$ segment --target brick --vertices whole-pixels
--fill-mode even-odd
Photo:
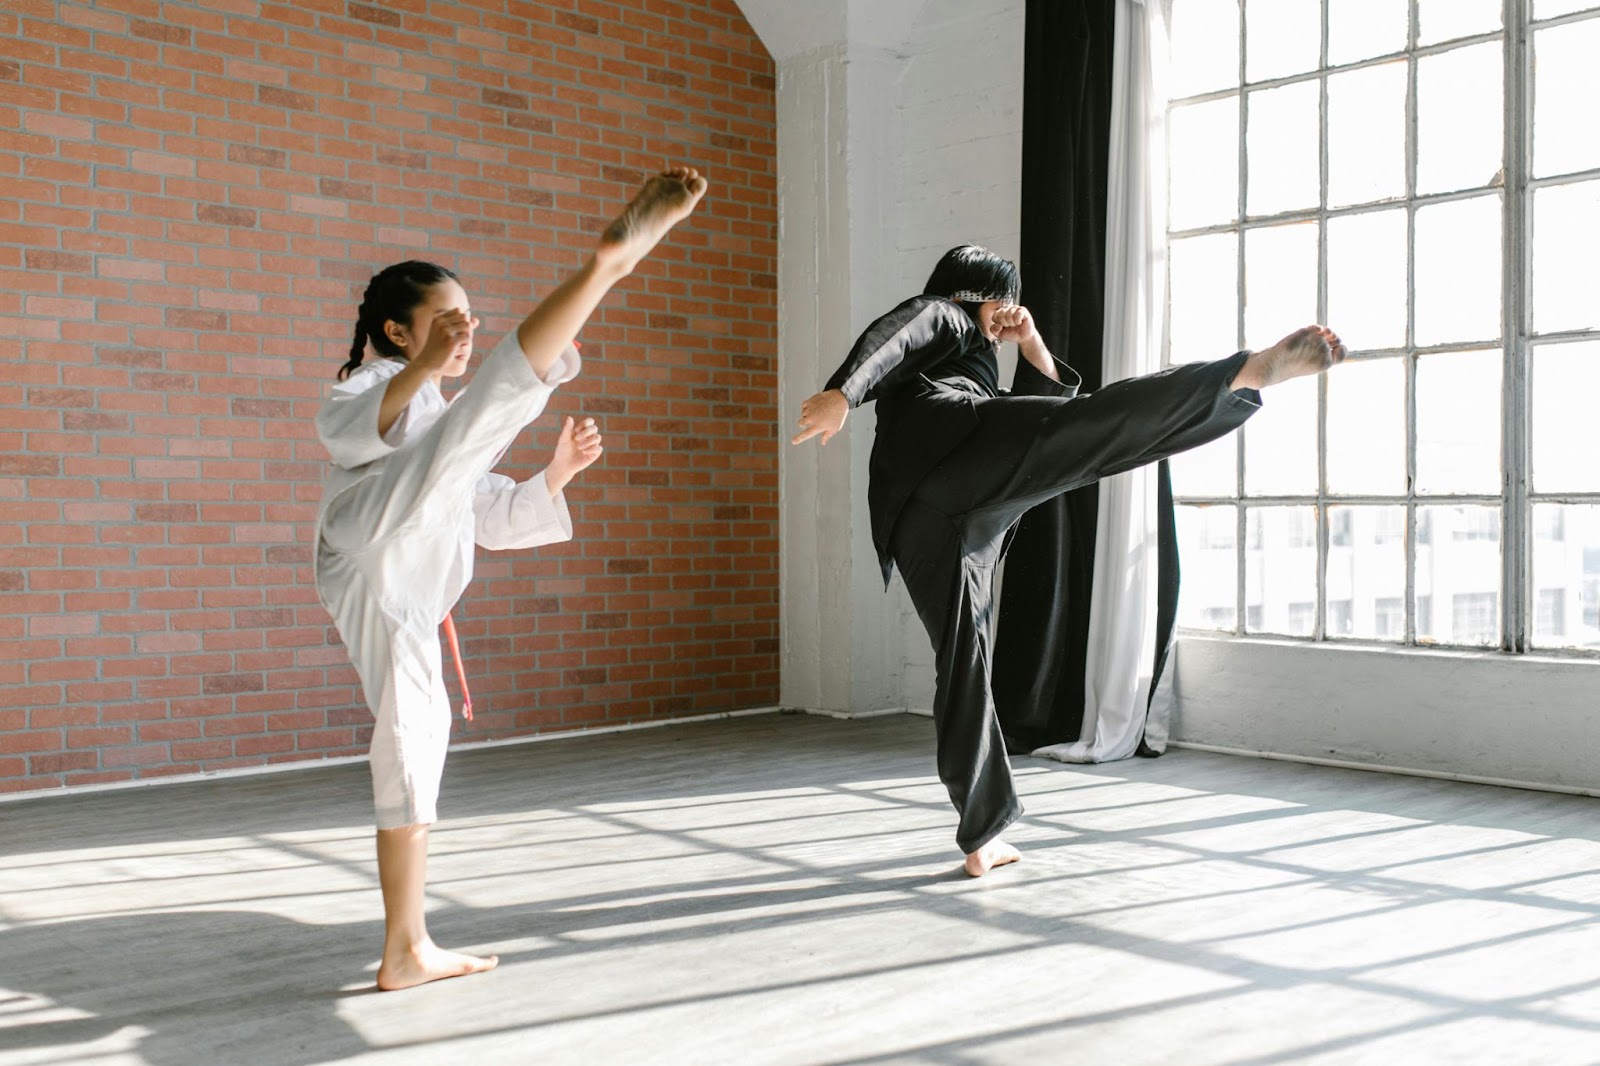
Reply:
[[[198,204],[196,210],[196,217],[198,221],[227,226],[255,227],[257,223],[257,213],[252,210],[215,204]]]
[[[317,110],[315,98],[308,94],[268,85],[258,85],[256,95],[260,103],[271,106],[309,112]]]
[[[60,457],[37,455],[10,455],[0,454],[0,474],[32,476],[54,476],[60,473]]]
[[[92,260],[90,256],[31,248],[25,251],[25,262],[28,270],[63,273],[90,273]]]
[[[526,95],[484,87],[481,91],[481,98],[483,103],[490,106],[521,110],[528,110],[529,104]]]
[[[556,24],[583,34],[596,35],[601,31],[598,20],[594,18],[577,14],[573,12],[558,10],[552,13]]]
[[[399,27],[403,23],[399,12],[372,5],[349,3],[345,6],[351,18],[387,27]]]
[[[227,159],[231,162],[259,167],[282,168],[286,165],[286,155],[285,151],[241,144],[230,144],[227,150]]]
[[[204,311],[186,308],[167,308],[164,318],[165,324],[172,328],[202,330],[221,331],[228,329],[228,315],[222,312]]]
[[[99,755],[92,751],[37,755],[31,756],[28,761],[29,773],[37,775],[42,774],[52,774],[78,770],[93,770],[99,768]]]
[[[133,19],[130,25],[130,32],[135,37],[171,44],[188,45],[191,41],[191,32],[189,28],[170,24],[140,19]]]
[[[205,677],[203,684],[203,691],[209,694],[252,692],[262,691],[265,687],[263,677],[258,673],[216,675]]]

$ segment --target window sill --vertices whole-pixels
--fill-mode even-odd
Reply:
[[[1177,630],[1176,640],[1300,650],[1318,649],[1346,655],[1373,654],[1393,657],[1429,660],[1456,660],[1460,661],[1579,665],[1585,668],[1600,669],[1600,651],[1541,649],[1531,652],[1513,653],[1498,649],[1479,649],[1448,646],[1409,646],[1380,642],[1341,639],[1317,641],[1266,635],[1241,635],[1192,630]]]

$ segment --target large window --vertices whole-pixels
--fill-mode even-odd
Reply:
[[[1169,362],[1178,363],[1269,344],[1306,322],[1325,322],[1339,332],[1353,355],[1329,374],[1278,385],[1242,432],[1173,460],[1184,565],[1181,626],[1236,633],[1447,646],[1600,650],[1600,218],[1600,0],[1174,0],[1169,110]]]

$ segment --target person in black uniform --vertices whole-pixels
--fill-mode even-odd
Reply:
[[[920,294],[870,324],[822,390],[802,403],[794,445],[817,436],[824,446],[843,426],[850,409],[877,400],[878,424],[869,466],[868,498],[873,538],[886,584],[897,567],[934,647],[936,670],[935,718],[938,771],[960,816],[957,837],[969,876],[1021,858],[999,835],[1022,814],[990,691],[992,582],[1010,531],[1028,508],[1060,494],[1214,440],[1243,424],[1260,407],[1260,389],[1290,378],[1322,372],[1346,355],[1337,335],[1322,326],[1304,327],[1269,348],[1117,382],[1086,396],[1061,378],[1078,376],[1049,352],[1017,298],[1021,282],[1015,264],[978,246],[964,245],[943,255]],[[1016,342],[1021,356],[1011,394],[1000,391],[996,353],[999,342]]]

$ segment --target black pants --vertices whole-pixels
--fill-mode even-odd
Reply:
[[[893,557],[934,647],[936,668],[935,720],[938,771],[960,816],[956,842],[966,854],[977,850],[1022,815],[990,689],[993,580],[1006,533],[1029,508],[1052,497],[1216,439],[1239,427],[1260,406],[1255,392],[1228,388],[1247,356],[1241,353],[1220,361],[1179,366],[1152,375],[1124,380],[1082,397],[1006,396],[976,400],[979,426],[921,482],[897,520],[890,544]]]

